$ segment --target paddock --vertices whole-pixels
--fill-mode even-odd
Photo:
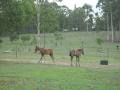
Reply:
[[[34,53],[35,45],[30,45],[28,41],[27,44],[18,45],[20,41],[17,43],[14,42],[12,44],[7,37],[3,38],[3,42],[4,41],[1,45],[0,54],[0,90],[22,90],[34,90],[81,90],[79,89],[86,90],[119,90],[120,88],[120,77],[119,79],[120,73],[120,50],[116,48],[116,43],[106,42],[103,44],[103,48],[99,53],[98,48],[98,47],[95,41],[98,35],[100,36],[104,36],[103,33],[98,33],[92,32],[94,33],[78,32],[70,32],[66,33],[63,33],[65,38],[62,42],[62,44],[58,44],[58,46],[57,46],[53,43],[50,41],[54,42],[54,36],[51,34],[46,34],[47,38],[48,38],[46,42],[46,48],[52,48],[54,52],[54,56],[55,64],[54,64],[49,56],[45,56],[45,58],[43,58],[43,63],[38,63],[39,60],[41,56],[39,53]],[[80,56],[80,62],[81,66],[76,68],[75,63],[76,59],[74,57],[73,62],[74,64],[71,68],[70,64],[70,60],[69,51],[73,49],[81,48],[83,47],[84,49],[84,56]],[[100,60],[105,60],[103,59],[108,60],[109,64],[107,65],[100,65]],[[76,37],[80,37],[78,39],[74,38],[73,35],[76,35]],[[35,35],[29,35],[32,37]],[[83,36],[87,35],[87,37]]]
[[[119,70],[120,68],[120,64],[113,64],[113,63],[109,65],[100,65],[96,63],[81,63],[81,67],[71,67],[69,64],[69,62],[61,62],[57,61],[56,64],[52,64],[52,61],[50,64],[50,61],[46,61],[45,63],[41,64],[39,64],[33,61],[30,62],[23,60],[23,62],[13,61],[7,61],[3,60],[5,61],[0,61],[0,90],[21,90],[22,87],[22,90],[63,90],[72,90],[76,89],[77,90],[81,89],[88,90],[91,88],[97,90],[104,90],[102,89],[109,90],[115,90],[113,89],[119,90],[120,88],[119,84],[120,82],[120,77],[119,79],[120,74]]]

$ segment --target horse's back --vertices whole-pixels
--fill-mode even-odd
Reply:
[[[81,54],[82,49],[78,49],[76,50],[72,50],[69,52],[69,56],[80,56]]]
[[[75,54],[75,50],[72,50],[69,52],[69,56],[74,56]]]
[[[80,56],[81,54],[81,52],[77,50],[76,51],[76,56]]]
[[[46,50],[45,48],[45,53],[49,55],[53,55],[53,49],[51,49],[47,48]]]

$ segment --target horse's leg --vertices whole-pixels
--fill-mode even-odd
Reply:
[[[43,55],[42,55],[39,61],[38,62],[38,63],[42,63],[42,61]]]
[[[78,56],[76,56],[76,68],[77,66],[78,60]]]
[[[72,61],[73,63],[73,56],[71,56],[71,66],[73,66]]]
[[[78,64],[80,68],[80,57],[78,57]]]
[[[45,56],[43,56],[44,58],[43,62],[45,63]]]
[[[55,64],[54,57],[55,56],[51,55],[49,56],[51,57],[54,64]]]

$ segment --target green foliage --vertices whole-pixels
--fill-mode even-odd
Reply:
[[[79,31],[84,31],[85,29],[85,24],[86,26],[85,22],[85,18],[86,18],[85,14],[85,10],[83,8],[79,7],[80,8],[75,8],[75,10],[70,13],[69,18],[69,24],[70,30],[73,30],[73,28],[78,28]]]
[[[119,30],[120,28],[119,24],[120,22],[120,16],[119,18],[120,14],[120,11],[119,13],[120,7],[120,0],[98,0],[97,8],[98,6],[100,10],[101,8],[102,12],[102,15],[103,13],[102,18],[104,18],[104,22],[107,23],[107,20],[106,19],[108,14],[108,21],[110,25],[111,21],[110,23],[111,19],[110,20],[111,16],[111,13],[113,17],[112,21],[113,19],[114,24],[115,25],[113,25],[115,29]],[[101,26],[102,26],[102,25],[101,24]]]
[[[70,20],[69,16],[71,12],[71,11],[68,7],[64,6],[55,6],[53,7],[57,9],[58,20],[59,22],[59,31],[63,31],[63,29],[69,29],[71,24],[70,25]]]
[[[95,23],[96,21],[95,28],[95,29],[97,32],[102,31],[106,31],[106,25],[105,27],[106,23],[104,18],[97,15],[96,14]]]
[[[34,36],[32,39],[31,43],[32,45],[36,45],[37,43],[37,38]]]
[[[23,28],[24,27],[25,27],[34,20],[34,11],[35,13],[34,1],[32,0],[9,0],[5,1],[7,0],[2,0],[0,3],[1,3],[1,7],[0,20],[1,18],[0,23],[0,27],[2,28],[0,32],[4,33],[5,35],[7,31],[8,32],[12,33],[15,32],[20,32],[19,30]]]
[[[30,41],[31,38],[30,35],[22,35],[21,38],[22,42],[25,42]]]
[[[4,40],[0,39],[0,44],[4,42],[2,41]]]
[[[19,39],[19,35],[15,33],[11,34],[9,38],[11,42],[15,41]]]
[[[88,12],[84,12],[86,11],[86,8],[80,8],[82,7],[77,8],[76,7],[74,11],[70,10],[67,6],[60,6],[55,2],[48,2],[48,0],[42,0],[41,3],[39,11],[36,12],[37,6],[38,5],[34,4],[34,0],[13,0],[5,2],[6,1],[2,0],[1,3],[1,7],[2,13],[0,15],[0,24],[1,30],[0,32],[6,34],[6,32],[12,32],[10,33],[17,32],[22,33],[24,28],[29,27],[31,25],[36,25],[37,19],[36,14],[39,13],[40,13],[40,32],[50,32],[63,31],[65,29],[72,30],[74,28],[78,28],[78,30],[85,30],[85,19],[86,19],[88,15],[89,17]],[[92,9],[88,4],[87,10],[89,10],[89,14],[90,13]],[[92,26],[92,17],[89,21],[90,25],[91,28]],[[63,0],[56,0],[57,2]]]
[[[51,7],[53,6],[49,4],[45,5],[47,4],[43,3],[40,8],[40,28],[41,32],[54,32],[59,30],[59,23],[57,13],[58,12],[54,9],[56,8]]]
[[[97,38],[96,41],[98,45],[102,45],[104,42],[101,38]]]

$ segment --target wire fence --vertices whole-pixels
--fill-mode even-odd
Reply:
[[[19,46],[21,47],[17,47],[10,50],[4,50],[0,51],[0,57],[1,61],[3,59],[28,59],[32,60],[40,58],[40,54],[38,52],[36,55],[34,48],[35,50],[34,46]],[[120,49],[103,48],[93,47],[84,47],[84,53],[85,53],[84,57],[90,57],[94,58],[98,57],[104,59],[113,58],[119,60],[120,58]],[[60,48],[56,48],[52,49],[54,50],[54,56],[58,58],[56,59],[68,59],[69,57],[69,53],[70,49],[61,48],[59,47]]]

